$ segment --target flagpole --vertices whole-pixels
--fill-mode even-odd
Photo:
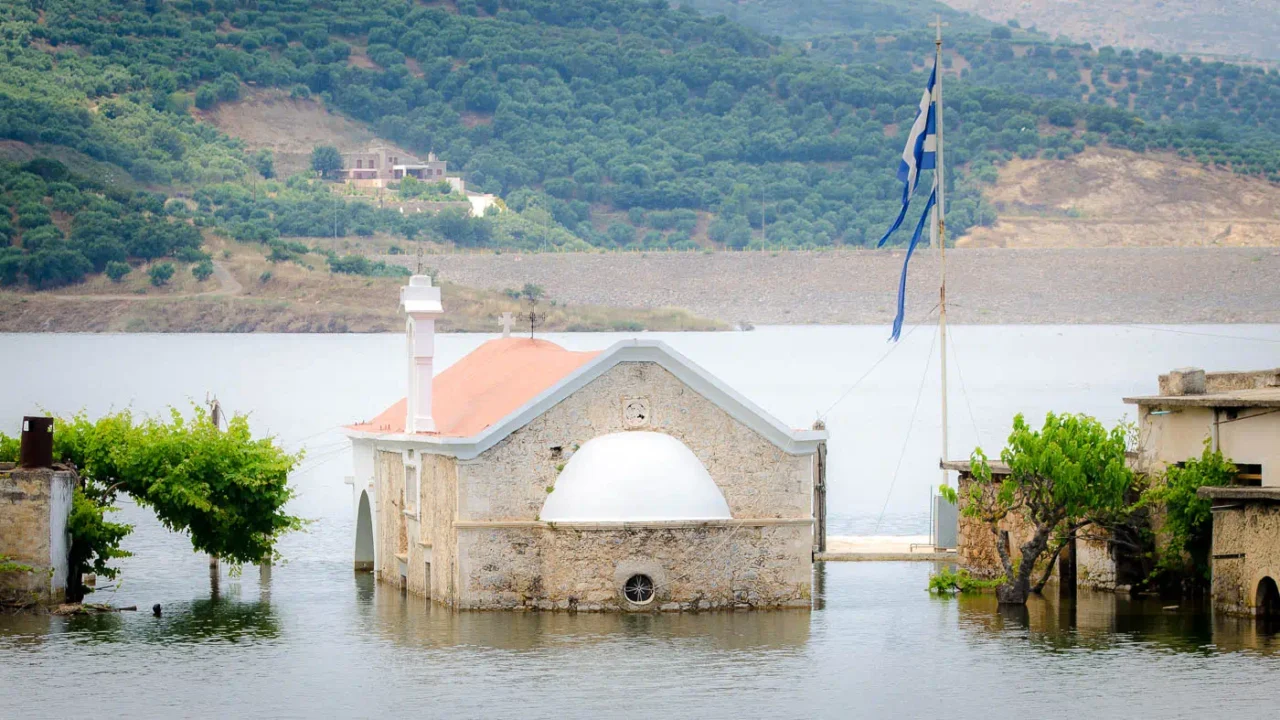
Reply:
[[[935,60],[936,78],[936,166],[934,179],[937,195],[934,219],[940,262],[940,311],[939,322],[941,385],[941,461],[948,460],[948,419],[946,305],[945,208],[945,184],[943,103],[942,86],[943,82],[942,61],[942,21],[939,13],[936,17],[936,56]],[[943,485],[948,484],[949,474],[945,468],[941,471]]]

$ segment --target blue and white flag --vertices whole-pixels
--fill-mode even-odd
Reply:
[[[897,312],[892,327],[891,341],[897,341],[900,337],[905,315],[905,299],[908,265],[912,255],[920,240],[927,219],[936,202],[937,191],[936,186],[928,200],[923,213],[917,224],[909,245],[900,278],[897,301]]]
[[[936,86],[937,70],[936,65],[929,78],[928,85],[921,98],[918,113],[909,132],[898,171],[898,179],[904,183],[902,206],[900,213],[891,227],[876,246],[882,247],[903,222],[909,206],[910,200],[918,186],[920,171],[928,169],[935,169],[936,165]]]
[[[877,247],[883,247],[891,235],[901,226],[910,205],[910,201],[918,186],[921,171],[936,168],[937,152],[936,104],[937,96],[936,88],[937,70],[936,65],[930,75],[928,85],[920,101],[918,113],[909,132],[898,171],[898,179],[904,183],[902,207],[896,219]],[[900,337],[905,315],[905,296],[908,266],[913,253],[919,242],[926,222],[936,202],[937,189],[935,181],[935,187],[928,200],[908,246],[900,279],[897,302],[897,310],[890,341],[897,341]]]

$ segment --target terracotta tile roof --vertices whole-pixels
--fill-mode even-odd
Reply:
[[[433,383],[433,414],[437,431],[426,435],[471,437],[498,422],[597,356],[600,352],[581,352],[569,351],[549,341],[524,338],[504,338],[488,341],[435,377]],[[347,426],[351,430],[382,433],[404,433],[407,399],[401,399],[370,422]]]

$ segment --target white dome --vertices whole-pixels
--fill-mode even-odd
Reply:
[[[559,476],[540,513],[540,520],[558,522],[705,520],[731,518],[728,506],[718,487],[693,452],[677,439],[661,433],[633,431],[606,435],[590,440],[575,453]]]

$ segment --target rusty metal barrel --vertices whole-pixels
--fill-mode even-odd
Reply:
[[[21,435],[18,466],[24,468],[47,468],[53,465],[53,427],[54,421],[52,417],[36,417],[28,416],[23,418],[23,423]]]

